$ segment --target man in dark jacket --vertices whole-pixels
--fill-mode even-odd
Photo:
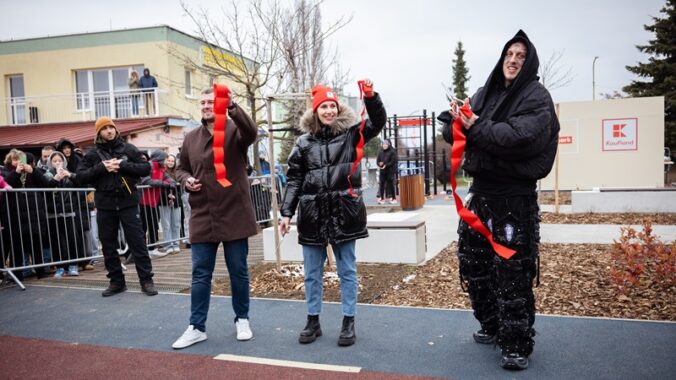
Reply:
[[[445,123],[443,134],[447,142],[452,143],[451,123],[460,117],[467,142],[463,169],[474,178],[465,207],[477,215],[492,234],[495,242],[515,250],[515,254],[508,260],[496,255],[489,241],[461,220],[458,230],[459,236],[458,253],[461,281],[468,291],[475,315],[482,327],[473,335],[477,343],[497,343],[502,349],[501,366],[507,369],[526,369],[533,349],[535,302],[532,287],[538,271],[539,243],[539,210],[536,193],[536,181],[546,176],[551,170],[557,149],[559,126],[550,94],[538,80],[537,74],[539,63],[536,49],[522,30],[504,45],[499,60],[485,84],[471,99],[471,107],[474,114],[468,117],[460,113],[456,101],[451,102],[451,110],[440,115],[439,119]]]
[[[378,154],[377,159],[377,164],[380,170],[379,183],[379,197],[378,204],[383,204],[386,197],[389,198],[389,202],[392,204],[396,204],[396,192],[395,183],[396,179],[398,158],[395,150],[388,139],[383,139],[382,148]]]
[[[138,85],[144,95],[144,99],[146,112],[146,115],[150,115],[155,112],[150,110],[153,109],[154,111],[154,103],[155,99],[153,91],[158,87],[158,83],[155,77],[151,75],[149,69],[145,68],[143,72],[143,76],[138,80]]]
[[[105,298],[127,290],[118,252],[118,225],[122,225],[125,237],[134,260],[142,290],[147,295],[157,295],[152,278],[152,266],[143,234],[139,212],[139,200],[136,184],[139,178],[150,173],[150,165],[141,159],[141,153],[134,145],[123,142],[112,120],[106,117],[101,117],[96,122],[96,146],[87,153],[77,172],[77,179],[83,183],[92,184],[96,190],[95,195],[95,202],[97,209],[97,221],[106,270],[110,279],[110,285],[102,294]]]
[[[210,300],[211,282],[218,248],[222,244],[231,284],[232,300],[238,341],[253,339],[249,323],[249,277],[247,264],[248,248],[248,238],[258,233],[250,193],[250,187],[246,169],[248,148],[257,138],[258,127],[240,106],[231,101],[227,108],[227,120],[223,138],[214,138],[215,118],[214,107],[215,95],[212,89],[202,91],[199,104],[202,117],[202,126],[187,134],[182,145],[180,164],[176,171],[176,180],[190,192],[189,200],[191,211],[189,230],[192,254],[191,314],[188,328],[171,346],[176,349],[184,348],[207,339],[206,323]],[[220,166],[215,165],[214,156],[218,151],[225,152],[222,163],[227,171],[227,179],[232,185],[225,187],[219,183],[217,171]]]

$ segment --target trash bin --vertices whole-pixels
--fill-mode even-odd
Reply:
[[[424,193],[424,179],[422,174],[417,174],[409,175],[401,174],[399,183],[400,203],[403,210],[415,210],[421,208],[423,205],[425,200]]]

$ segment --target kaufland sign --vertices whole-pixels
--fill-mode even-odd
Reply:
[[[603,128],[602,151],[617,151],[638,150],[638,125],[637,118],[630,118],[626,119],[604,119],[602,123]]]

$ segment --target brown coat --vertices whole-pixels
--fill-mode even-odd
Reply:
[[[230,241],[249,237],[258,233],[250,193],[250,188],[247,172],[247,148],[255,141],[257,134],[257,127],[248,115],[236,104],[233,109],[229,109],[226,130],[224,163],[227,169],[227,179],[233,184],[225,189],[217,182],[213,162],[212,135],[204,125],[188,133],[182,145],[179,165],[176,171],[176,179],[184,186],[187,179],[192,176],[199,180],[202,185],[200,192],[191,192],[189,198],[191,208],[190,229],[190,243],[198,243]]]

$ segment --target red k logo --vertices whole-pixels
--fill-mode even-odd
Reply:
[[[614,124],[613,127],[613,137],[615,138],[619,138],[628,137],[621,131],[625,128],[626,124]]]

